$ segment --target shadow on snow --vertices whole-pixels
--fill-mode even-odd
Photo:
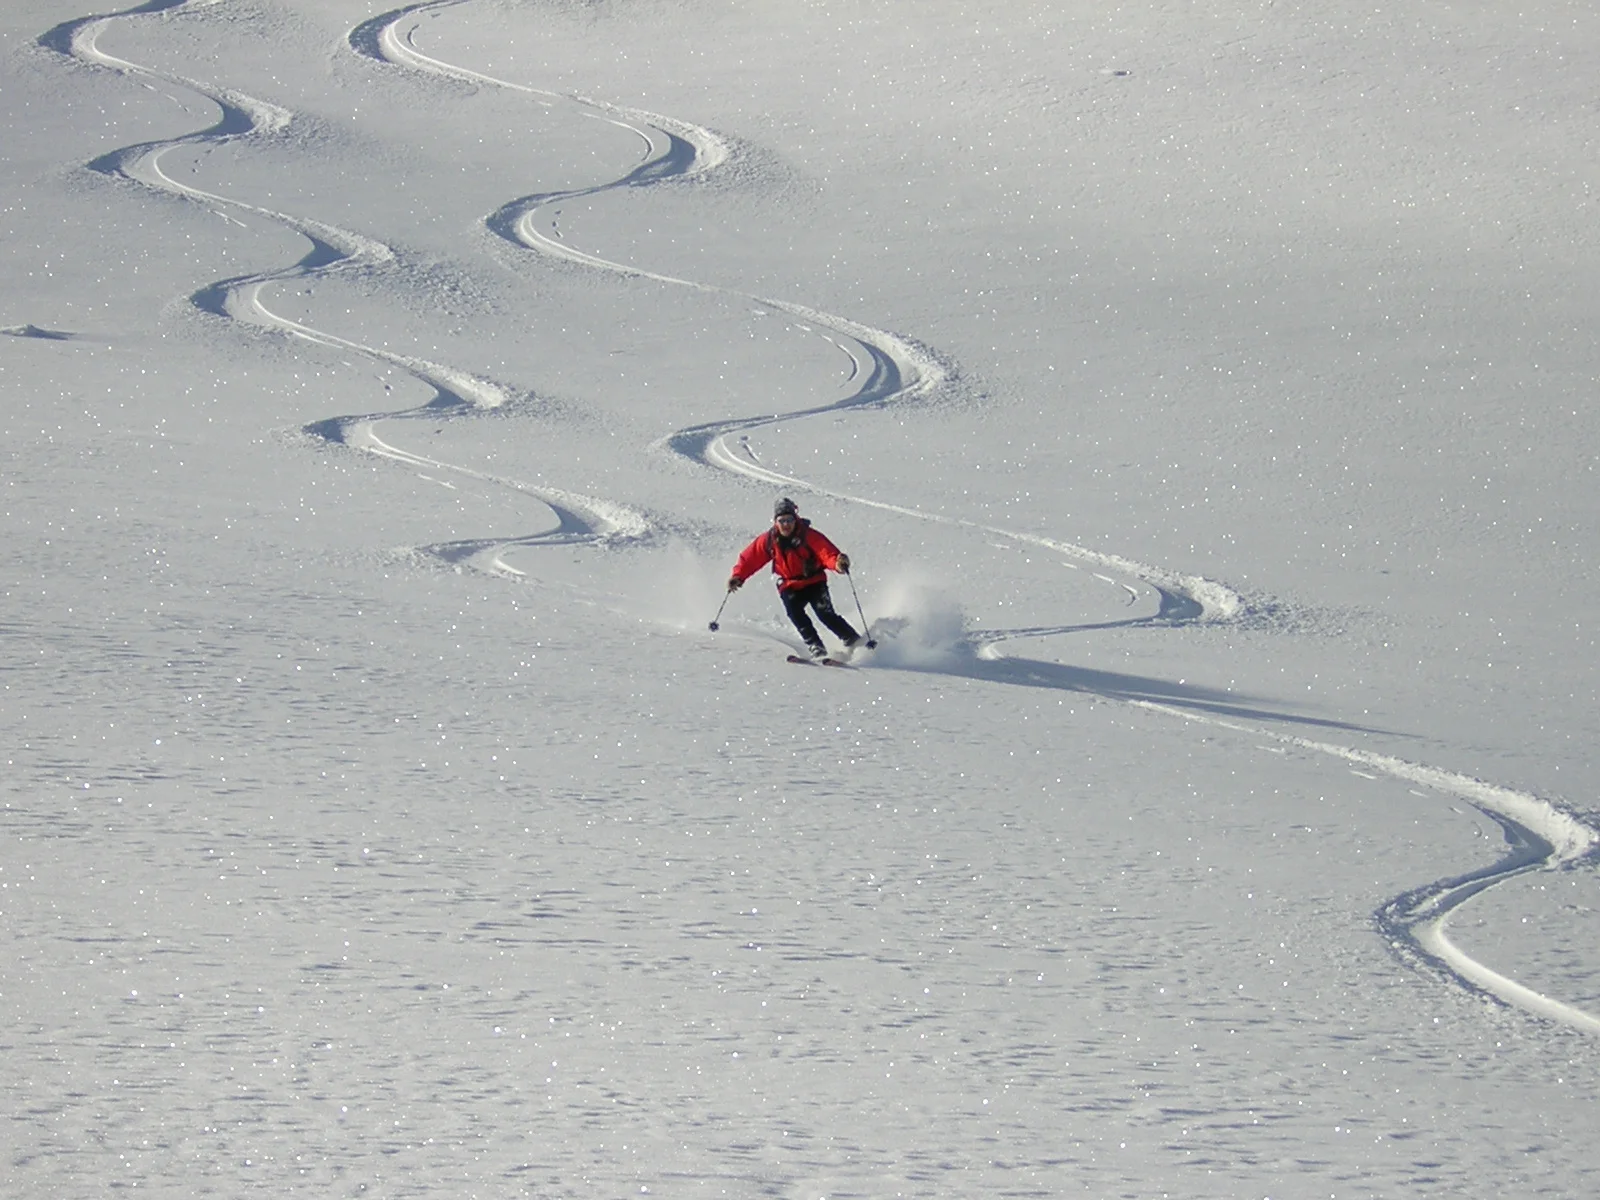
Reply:
[[[1324,729],[1364,733],[1388,733],[1392,732],[1332,719],[1303,715],[1265,706],[1262,698],[1179,681],[1024,658],[981,658],[967,648],[958,660],[932,663],[885,661],[877,664],[877,668],[962,677],[991,683],[1069,692],[1121,701],[1163,705],[1232,719],[1270,721]]]

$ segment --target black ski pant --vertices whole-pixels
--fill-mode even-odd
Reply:
[[[787,614],[809,648],[820,648],[823,642],[805,609],[811,607],[821,622],[847,646],[854,644],[859,636],[852,626],[837,614],[833,606],[827,581],[823,580],[811,585],[779,592]]]

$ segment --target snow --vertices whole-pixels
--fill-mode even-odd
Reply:
[[[1520,6],[919,4],[448,0],[389,9],[360,0],[159,0],[111,14],[18,0],[0,14],[3,480],[6,769],[0,800],[0,1053],[11,1098],[0,1192],[436,1196],[1591,1196],[1600,1178],[1590,1132],[1599,1072],[1600,655],[1595,654],[1600,257],[1594,214],[1600,13],[1562,0]],[[797,640],[761,577],[723,603],[727,568],[785,493],[854,560],[833,599],[882,640],[845,672],[786,665]]]

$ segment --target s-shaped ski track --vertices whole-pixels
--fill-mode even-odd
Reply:
[[[744,300],[831,331],[852,362],[851,380],[872,364],[857,391],[839,401],[785,413],[723,420],[677,431],[656,445],[714,469],[921,520],[957,526],[1049,550],[1106,582],[1134,592],[1128,578],[1155,589],[1162,597],[1160,618],[1170,624],[1231,620],[1249,609],[1245,599],[1221,583],[1152,566],[1067,542],[928,512],[813,484],[761,465],[746,443],[749,430],[823,413],[924,400],[950,381],[954,369],[935,354],[896,334],[800,305],[653,271],[589,254],[541,227],[535,215],[553,204],[618,188],[644,186],[710,171],[728,156],[725,143],[707,130],[652,114],[528,87],[444,62],[416,47],[416,24],[400,28],[413,15],[462,5],[468,0],[431,0],[376,17],[353,30],[349,43],[360,54],[438,76],[525,92],[545,103],[563,101],[579,106],[587,115],[632,129],[646,146],[644,162],[624,177],[591,187],[523,196],[502,206],[484,221],[492,233],[540,255],[601,271]],[[1325,755],[1459,797],[1494,818],[1526,847],[1487,871],[1426,886],[1383,905],[1377,916],[1380,928],[1407,961],[1424,963],[1511,1006],[1589,1033],[1600,1033],[1600,1018],[1581,1009],[1538,994],[1460,952],[1444,933],[1448,912],[1488,888],[1528,869],[1569,867],[1594,857],[1600,834],[1546,799],[1458,774],[1333,743],[1318,742],[1150,700],[1110,697],[1148,711],[1275,741],[1305,752]],[[979,651],[987,657],[999,654],[992,642]],[[727,439],[739,434],[737,450]]]

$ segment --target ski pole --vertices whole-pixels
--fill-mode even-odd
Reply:
[[[864,637],[868,632],[868,623],[866,619],[851,575],[846,571],[845,576],[850,583],[853,596],[863,628]],[[877,644],[876,640],[867,635],[864,645],[869,649],[875,648]]]
[[[719,629],[719,621],[728,599],[733,594],[730,589],[724,596],[715,616],[709,623],[709,629],[714,632]]]

